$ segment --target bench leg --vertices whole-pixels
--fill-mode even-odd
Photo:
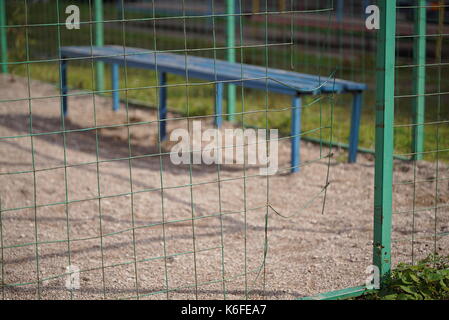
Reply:
[[[117,64],[112,64],[112,69],[111,73],[112,79],[112,89],[113,111],[118,111],[120,107],[120,102],[119,81],[119,65]]]
[[[217,128],[220,128],[222,125],[223,102],[223,90],[224,86],[223,83],[219,82],[220,83],[216,83],[215,88],[216,93],[215,96],[215,124]]]
[[[68,91],[67,82],[67,61],[66,61],[63,56],[60,62],[60,81],[61,89],[60,87],[61,101],[61,116],[66,117],[68,113],[68,106],[67,95]]]
[[[348,163],[355,163],[357,159],[358,144],[359,138],[359,131],[361,115],[362,101],[362,92],[358,92],[353,95],[353,104],[352,111],[350,135],[349,142],[349,148]]]
[[[160,137],[160,141],[162,141],[166,139],[166,124],[167,110],[167,106],[166,102],[167,98],[166,77],[166,73],[160,72],[159,75],[159,87],[160,85],[159,92],[159,123]]]
[[[336,8],[336,12],[337,20],[338,22],[342,22],[342,21],[344,17],[344,0],[337,0]]]
[[[291,172],[294,173],[299,171],[300,157],[300,143],[301,121],[301,111],[302,105],[300,96],[294,96],[292,102],[291,128]]]

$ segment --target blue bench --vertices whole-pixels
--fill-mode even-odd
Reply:
[[[150,51],[150,50],[117,46],[91,47],[72,46],[74,47],[61,47],[61,103],[62,111],[65,117],[68,111],[67,96],[68,91],[67,80],[67,64],[72,59],[92,59],[112,65],[112,85],[113,109],[118,110],[120,104],[119,97],[119,67],[124,66],[138,68],[154,70],[158,72],[159,100],[160,137],[161,141],[166,139],[167,93],[167,73],[214,82],[216,90],[215,103],[215,124],[220,128],[222,121],[223,108],[222,101],[224,84],[233,84],[250,88],[273,92],[292,96],[291,123],[291,162],[292,172],[298,172],[300,161],[301,112],[301,97],[305,95],[328,94],[341,94],[348,93],[353,95],[352,116],[349,143],[349,163],[356,162],[360,121],[362,104],[362,93],[368,87],[364,84],[337,79],[324,79],[318,76],[256,66],[198,57],[176,54]]]

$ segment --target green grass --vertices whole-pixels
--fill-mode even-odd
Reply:
[[[392,272],[391,278],[382,290],[357,298],[360,300],[449,300],[449,257],[443,257],[436,255],[432,255],[414,265],[402,263],[397,266]]]

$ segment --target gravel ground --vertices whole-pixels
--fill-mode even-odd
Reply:
[[[303,142],[301,153],[302,161],[313,160],[297,174],[281,174],[267,178],[258,176],[258,167],[247,168],[245,180],[243,167],[235,165],[221,166],[219,190],[217,165],[194,165],[189,176],[189,166],[173,166],[167,157],[138,157],[158,153],[156,123],[129,126],[112,126],[126,122],[125,108],[114,114],[110,109],[110,99],[88,95],[70,96],[70,113],[64,124],[67,134],[38,135],[62,129],[58,98],[41,98],[57,96],[58,92],[52,85],[34,81],[28,86],[25,78],[0,77],[0,100],[15,100],[0,103],[0,196],[2,231],[3,286],[1,291],[3,299],[99,299],[108,298],[181,299],[187,298],[216,299],[229,298],[245,298],[245,291],[251,299],[290,299],[363,284],[372,254],[374,161],[372,156],[360,154],[358,164],[339,163],[342,151],[336,149],[334,158],[320,160],[320,148]],[[398,161],[395,165],[395,181],[431,180],[418,184],[396,184],[394,192],[394,229],[393,262],[412,260],[413,200],[415,194],[415,223],[414,258],[424,257],[434,249],[433,232],[449,232],[449,187],[447,179],[438,183],[438,211],[427,209],[435,204],[435,163],[421,162],[414,168],[412,163]],[[65,269],[70,264],[82,269],[79,290],[69,291],[65,288]],[[129,122],[156,120],[156,114],[151,110],[129,109]],[[289,142],[284,140],[279,145],[279,167],[289,167]],[[449,241],[443,237],[435,243],[440,254],[449,254]],[[168,121],[168,130],[187,126],[187,121]],[[268,238],[268,252],[262,273],[258,271],[264,260],[265,234]],[[439,163],[440,177],[448,176],[448,166]],[[323,187],[329,182],[323,212]],[[203,128],[211,128],[211,120],[203,120]],[[98,130],[79,130],[96,126],[105,126]],[[265,216],[268,211],[268,229],[265,233]],[[168,151],[171,144],[165,143],[161,150]],[[39,99],[28,100],[28,92]],[[162,218],[173,223],[161,224]],[[30,127],[36,135],[29,137]]]

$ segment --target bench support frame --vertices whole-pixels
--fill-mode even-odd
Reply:
[[[300,172],[300,157],[301,123],[302,100],[299,94],[292,98],[291,124],[291,173]]]
[[[119,81],[119,65],[117,64],[112,64],[111,67],[111,71],[112,91],[113,109],[116,113],[119,110],[120,106],[120,102]]]
[[[61,89],[60,87],[61,93],[61,113],[65,118],[68,114],[68,110],[67,95],[68,91],[67,80],[67,69],[68,65],[67,62],[64,57],[63,58],[62,56],[60,65],[61,65],[60,69],[61,85]]]
[[[359,138],[359,130],[361,118],[362,100],[362,96],[363,98],[362,92],[357,92],[353,94],[353,101],[352,112],[351,123],[349,143],[348,162],[351,163],[355,163],[357,159],[357,155]]]
[[[300,172],[300,162],[301,120],[302,98],[299,92],[292,99],[291,124],[291,173]],[[361,90],[353,93],[353,100],[349,147],[348,161],[352,163],[356,162],[358,147],[360,119],[361,119],[362,99],[363,95]],[[166,72],[158,72],[159,99],[158,100],[159,126],[160,141],[164,141],[167,137],[167,76]],[[61,112],[65,118],[68,114],[68,98],[67,71],[68,63],[65,57],[61,58]],[[223,117],[224,82],[217,82],[215,85],[215,110],[214,123],[217,128],[222,127]],[[120,95],[119,82],[120,64],[111,64],[112,98],[112,107],[114,111],[118,111],[120,107]]]
[[[167,107],[167,76],[165,72],[159,72],[158,76],[159,94],[159,127],[160,141],[164,141],[167,137],[166,129]]]
[[[222,125],[223,105],[223,96],[224,84],[221,82],[217,82],[215,86],[215,124],[217,128],[220,128]]]

